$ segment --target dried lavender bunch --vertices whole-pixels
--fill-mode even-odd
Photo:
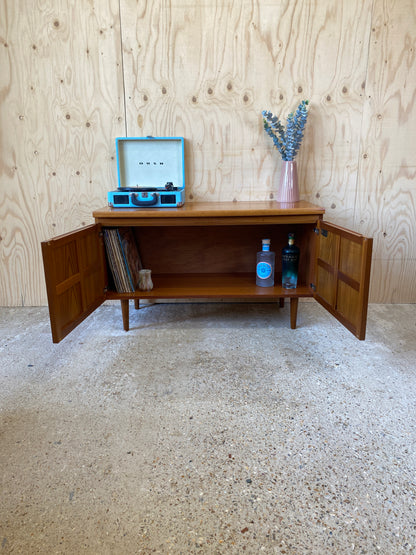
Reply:
[[[295,113],[290,113],[287,118],[286,129],[277,116],[266,110],[262,112],[264,128],[267,133],[272,139],[274,144],[279,151],[284,161],[293,161],[299,150],[303,137],[304,129],[307,121],[309,100],[302,100]]]

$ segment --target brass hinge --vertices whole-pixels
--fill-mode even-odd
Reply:
[[[316,227],[314,229],[315,234],[318,235],[319,235],[319,231],[321,231],[321,235],[323,235],[325,237],[329,236],[328,235],[328,231],[325,229],[318,230],[320,229]]]

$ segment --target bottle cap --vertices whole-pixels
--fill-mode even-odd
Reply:
[[[265,244],[270,245],[270,239],[263,239],[262,242],[262,244]]]

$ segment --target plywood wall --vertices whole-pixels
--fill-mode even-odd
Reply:
[[[0,305],[30,305],[47,304],[39,241],[92,223],[91,211],[106,204],[106,192],[116,187],[115,136],[185,136],[187,200],[258,200],[275,198],[281,161],[262,127],[261,110],[266,109],[285,116],[305,97],[312,102],[305,140],[298,158],[302,197],[325,207],[327,219],[376,238],[370,299],[374,302],[416,302],[415,267],[415,190],[416,76],[415,49],[416,9],[413,0],[379,1],[371,0],[240,0],[32,0],[2,0],[0,10]]]
[[[0,238],[0,305],[46,304],[46,297],[40,249],[41,240],[66,232],[91,222],[91,207],[103,204],[105,190],[115,178],[113,136],[125,131],[124,105],[118,1],[74,2],[63,0],[38,1],[8,0],[0,2],[0,119]]]
[[[374,249],[371,297],[379,302],[416,302],[416,2],[412,0],[375,2],[370,35],[368,67],[363,108],[358,178],[356,190],[357,199],[354,214],[354,226],[361,232],[374,238]]]

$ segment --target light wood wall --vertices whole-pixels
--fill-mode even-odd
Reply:
[[[372,302],[416,302],[416,147],[416,5],[414,0],[240,0],[1,0],[0,13],[0,306],[47,304],[39,242],[92,222],[91,211],[106,204],[106,192],[116,187],[115,136],[185,136],[187,200],[261,200],[275,197],[281,163],[279,154],[263,131],[261,113],[265,108],[285,117],[304,97],[311,100],[311,108],[304,141],[298,157],[301,197],[325,207],[326,219],[375,238],[370,298]]]

